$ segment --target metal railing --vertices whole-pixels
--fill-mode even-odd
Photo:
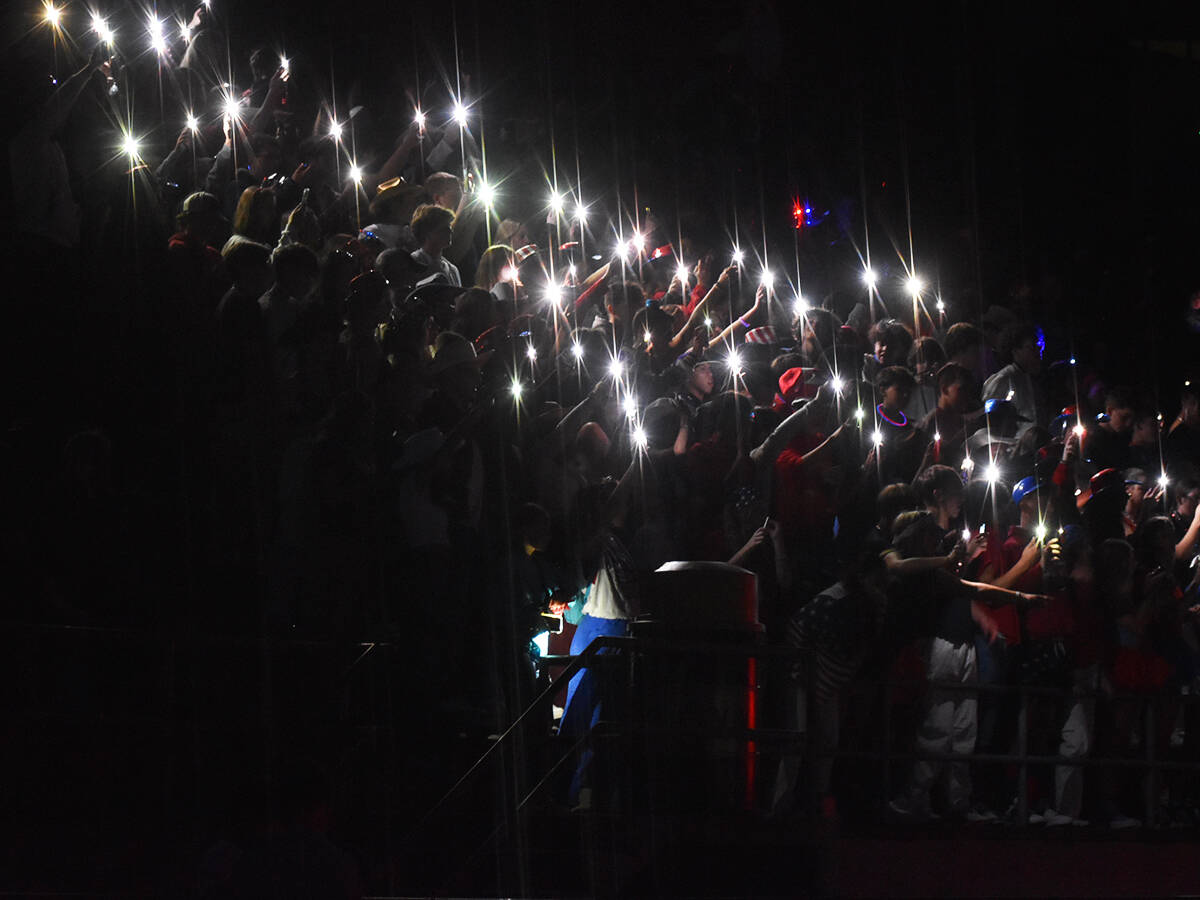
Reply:
[[[1158,774],[1167,771],[1200,771],[1200,760],[1158,759],[1156,694],[1132,694],[1027,685],[968,684],[922,680],[856,681],[851,683],[881,691],[880,750],[838,749],[835,758],[880,762],[883,793],[881,809],[891,795],[892,763],[921,760],[1015,765],[1018,769],[1016,792],[1017,825],[1028,821],[1028,773],[1032,766],[1069,766],[1144,770],[1144,810],[1147,822],[1151,821],[1158,801]],[[1011,753],[922,752],[914,746],[903,750],[894,747],[894,693],[932,690],[970,694],[1019,695],[1015,750]],[[547,655],[540,658],[540,667],[564,666],[553,679],[546,678],[534,699],[418,822],[418,829],[445,805],[550,704],[572,677],[589,665],[616,664],[647,653],[696,654],[796,661],[804,657],[802,652],[789,647],[690,639],[677,640],[658,637],[600,636],[579,655]],[[1140,756],[1068,756],[1030,753],[1029,706],[1033,697],[1057,701],[1088,698],[1098,701],[1123,701],[1143,705]],[[2,628],[9,634],[58,634],[70,637],[105,638],[116,642],[133,641],[160,651],[165,672],[173,671],[175,655],[189,647],[256,649],[266,657],[290,648],[326,649],[354,657],[340,667],[343,678],[374,653],[405,650],[391,641],[338,641],[280,636],[250,636],[149,631],[137,628],[5,621]],[[807,749],[807,732],[775,727],[735,728],[696,728],[694,737],[731,738],[752,743],[766,757]],[[586,734],[563,749],[537,782],[520,794],[512,811],[519,814],[591,736]],[[127,714],[127,719],[148,722],[178,720],[178,714],[160,713]],[[78,718],[79,713],[30,709],[26,714],[41,718]],[[1184,706],[1200,703],[1200,695],[1182,694],[1172,698]],[[606,720],[604,734],[618,734],[623,723]],[[604,651],[627,651],[619,655],[605,655]],[[112,722],[111,711],[103,715]]]
[[[892,763],[928,761],[1016,765],[1016,825],[1025,826],[1029,817],[1029,771],[1033,766],[1062,766],[1135,769],[1145,772],[1143,795],[1145,823],[1153,822],[1158,802],[1158,773],[1166,771],[1188,771],[1200,774],[1200,760],[1158,759],[1156,702],[1169,697],[1184,706],[1200,703],[1200,694],[1131,693],[1026,684],[967,684],[934,680],[856,680],[850,683],[877,689],[882,693],[881,750],[838,749],[832,756],[838,758],[880,762],[884,789],[880,804],[881,813],[891,796]],[[905,750],[893,748],[893,693],[902,689],[909,692],[944,691],[966,694],[1018,695],[1016,746],[1012,753],[978,752],[963,753],[922,751],[913,746]],[[1029,708],[1032,697],[1068,703],[1086,698],[1098,702],[1129,702],[1141,707],[1141,756],[1058,755],[1030,753]],[[543,666],[563,665],[567,667],[551,681],[500,740],[556,694],[583,666],[603,658],[597,655],[602,648],[623,649],[641,654],[649,652],[700,653],[797,661],[804,657],[803,652],[789,647],[654,638],[600,636],[579,655],[543,656],[540,661]],[[808,732],[783,728],[707,728],[692,729],[692,737],[735,738],[772,750],[762,755],[776,755],[806,747]],[[523,807],[549,779],[543,778],[520,802]],[[556,771],[579,746],[579,741],[553,764]],[[605,721],[605,733],[610,736],[622,727],[621,722]],[[465,776],[464,781],[496,749],[494,745]]]

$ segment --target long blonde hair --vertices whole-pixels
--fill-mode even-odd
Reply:
[[[475,280],[475,286],[489,291],[495,284],[501,280],[503,271],[506,267],[514,265],[514,251],[512,247],[504,244],[496,244],[488,247],[481,256],[477,268]]]

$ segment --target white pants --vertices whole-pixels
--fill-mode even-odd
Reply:
[[[1095,707],[1095,696],[1081,696],[1084,692],[1091,693],[1098,687],[1099,669],[1098,663],[1073,670],[1073,686],[1075,694],[1062,728],[1059,755],[1072,758],[1082,758],[1088,754],[1094,729]],[[1083,785],[1083,766],[1056,766],[1055,775],[1055,811],[1078,819],[1082,807]]]
[[[968,754],[974,752],[978,728],[977,695],[970,691],[938,689],[938,682],[968,685],[977,682],[977,659],[973,643],[956,644],[934,637],[929,644],[927,676],[931,683],[926,702],[925,716],[916,736],[917,752]],[[970,806],[971,784],[968,761],[945,763],[939,760],[917,760],[913,767],[908,794],[909,805],[914,809],[928,808],[930,790],[941,773],[945,771],[947,782],[947,800],[952,811],[965,812]]]

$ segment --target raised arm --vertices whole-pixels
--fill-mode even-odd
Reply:
[[[250,122],[247,131],[252,132],[274,132],[273,115],[281,100],[284,92],[284,86],[288,76],[281,67],[272,76],[269,83],[267,94],[261,106]]]
[[[696,323],[703,320],[705,310],[710,301],[719,296],[726,290],[731,276],[737,270],[737,266],[731,266],[724,270],[708,292],[695,307],[690,317],[683,327],[672,339],[670,343],[670,347],[678,347],[687,342],[688,338]]]
[[[597,402],[611,390],[612,380],[607,378],[602,378],[578,404],[564,415],[552,433],[551,438],[560,446],[565,446],[566,441],[578,432],[580,427],[588,420],[589,414]]]
[[[1175,545],[1175,559],[1181,561],[1186,560],[1189,553],[1193,552],[1197,541],[1200,537],[1200,505],[1198,505],[1192,521],[1187,531],[1181,540]]]
[[[726,328],[710,341],[710,345],[731,341],[736,333],[743,336],[754,328],[753,320],[765,304],[767,289],[765,285],[760,285],[757,289],[753,306],[743,315],[729,324]]]
[[[885,554],[883,558],[889,574],[900,576],[913,575],[950,567],[958,561],[960,555],[957,547],[951,553],[943,556],[913,557],[904,558],[897,551],[891,551]]]
[[[61,129],[83,90],[85,89],[93,73],[102,69],[109,63],[100,60],[98,54],[94,53],[92,57],[85,66],[67,78],[50,97],[41,109],[25,127],[39,130],[45,135],[51,135]]]
[[[419,127],[414,123],[408,127],[392,153],[373,177],[371,187],[373,189],[377,188],[379,184],[399,175],[405,163],[419,142]]]
[[[750,458],[758,465],[772,465],[779,456],[795,437],[809,429],[814,420],[825,414],[834,395],[833,388],[827,383],[818,390],[817,395],[800,409],[793,413],[777,426],[759,446],[750,451]]]
[[[1001,575],[989,583],[991,587],[1003,589],[1010,589],[1041,559],[1041,550],[1037,538],[1032,538],[1023,550],[1021,556],[1014,565]]]
[[[963,580],[961,584],[975,591],[975,599],[989,607],[996,607],[1011,603],[1020,607],[1043,605],[1049,599],[1042,595],[1025,593],[982,583]]]

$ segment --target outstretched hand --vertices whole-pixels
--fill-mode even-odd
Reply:
[[[980,628],[990,644],[1002,636],[997,620],[984,605],[976,601],[971,602],[971,614],[972,618]]]
[[[965,555],[967,560],[973,559],[985,550],[987,541],[986,535],[976,533],[965,543]]]
[[[293,182],[299,186],[305,186],[311,178],[313,170],[311,165],[306,162],[301,162],[296,168],[292,174],[291,178]]]

